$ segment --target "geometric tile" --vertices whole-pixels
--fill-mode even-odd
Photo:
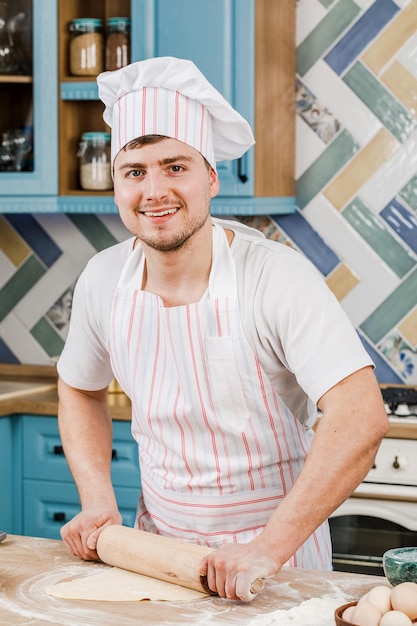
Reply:
[[[380,35],[374,41],[364,54],[362,58],[364,63],[377,75],[389,61],[404,45],[407,40],[416,32],[417,26],[417,4],[416,0],[412,0]]]
[[[390,226],[417,255],[417,216],[406,208],[398,200],[393,199],[391,203],[382,210],[380,214]]]
[[[50,357],[55,357],[60,355],[64,346],[64,342],[57,332],[45,318],[42,318],[31,330],[31,334]]]
[[[359,61],[343,77],[344,81],[369,108],[374,114],[400,142],[404,142],[417,126],[417,121],[388,91]]]
[[[417,211],[417,176],[414,176],[402,189],[399,194],[411,208],[415,211]]]
[[[271,215],[271,217],[295,243],[305,256],[309,258],[316,267],[325,277],[329,275],[339,263],[340,259],[303,217],[298,211],[290,215]]]
[[[360,151],[339,174],[323,192],[327,199],[339,210],[355,195],[356,195],[362,186],[385,162],[399,148],[399,144],[391,134],[383,127],[369,144]]]
[[[342,74],[379,33],[400,9],[392,0],[376,0],[370,8],[351,27],[324,58],[329,65],[338,75]]]
[[[358,197],[342,211],[342,214],[356,231],[362,236],[371,247],[398,276],[402,278],[417,264],[417,258],[412,258],[411,256],[390,233],[381,217],[373,213],[363,204]]]
[[[375,365],[375,373],[379,382],[381,383],[402,384],[404,383],[404,381],[395,370],[383,357],[381,353],[372,346],[363,335],[359,334],[359,335],[364,346]]]
[[[302,77],[325,52],[329,47],[345,30],[353,21],[359,12],[359,7],[351,0],[339,0],[329,11],[323,19],[318,25],[304,40],[297,48],[297,71]]]
[[[415,308],[417,304],[417,270],[414,270],[390,295],[360,326],[364,333],[376,344],[393,328],[402,321],[409,311]]]
[[[400,62],[396,60],[387,69],[381,76],[382,82],[386,85],[414,116],[417,114],[417,80]]]
[[[25,263],[18,268],[16,272],[2,288],[0,291],[0,321],[4,319],[21,299],[45,273],[45,267],[38,261],[36,257],[31,256]]]
[[[9,214],[7,218],[9,222],[31,248],[33,253],[39,257],[47,267],[51,267],[55,261],[59,258],[62,252],[55,243],[42,228],[32,215],[24,214]]]
[[[327,147],[319,157],[301,176],[296,183],[296,203],[299,209],[303,209],[314,197],[337,173],[352,157],[358,149],[358,145],[347,131],[342,131]]]
[[[414,350],[417,348],[417,309],[412,310],[398,326],[398,329]]]
[[[117,243],[117,241],[105,226],[101,220],[96,215],[74,214],[69,214],[68,217],[84,236],[94,247],[98,252]]]
[[[326,281],[327,285],[335,295],[339,302],[343,300],[350,291],[360,282],[359,279],[345,263],[341,263],[327,278]]]
[[[10,225],[5,216],[0,216],[0,248],[13,265],[17,267],[27,258],[30,256],[31,252],[30,248],[21,238]]]

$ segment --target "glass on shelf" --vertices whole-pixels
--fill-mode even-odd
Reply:
[[[31,72],[32,59],[31,44],[31,11],[25,10],[26,6],[25,2],[16,2],[11,3],[4,1],[0,1],[0,74],[12,75],[15,74],[27,74]]]

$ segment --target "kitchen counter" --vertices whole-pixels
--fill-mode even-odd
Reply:
[[[321,597],[320,612],[323,612],[322,626],[333,623],[333,606],[358,599],[372,587],[381,584],[388,584],[384,578],[364,575],[285,568],[275,577],[265,581],[265,587],[250,604],[233,602],[214,597],[196,601],[179,603],[167,602],[99,602],[66,600],[49,597],[45,591],[46,587],[70,578],[97,573],[107,566],[97,563],[83,562],[69,554],[61,541],[11,535],[0,546],[0,620],[2,625],[25,625],[112,626],[119,623],[128,626],[143,624],[147,626],[178,625],[194,624],[200,626],[207,624],[240,625],[266,624],[265,618],[269,614],[298,607],[302,601],[315,602]],[[312,609],[312,623],[316,623],[318,607]],[[306,626],[308,622],[295,620],[290,622],[296,626]],[[281,621],[267,623],[282,623],[282,614]]]
[[[0,364],[0,380],[21,381],[50,383],[50,390],[31,393],[23,393],[19,396],[2,400],[0,395],[0,416],[17,414],[44,415],[56,416],[58,408],[58,397],[56,387],[57,375],[54,366],[41,366],[19,365]],[[113,419],[131,421],[131,402],[123,392],[117,390],[108,394],[110,413]],[[387,438],[417,439],[417,423],[407,422],[407,418],[391,422]]]

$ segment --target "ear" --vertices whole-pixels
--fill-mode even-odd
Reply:
[[[209,172],[210,188],[210,198],[214,198],[219,192],[220,188],[220,184],[217,172],[211,167],[210,168]]]

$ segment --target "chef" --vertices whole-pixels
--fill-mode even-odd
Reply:
[[[104,119],[112,129],[112,161],[115,200],[121,219],[133,237],[94,256],[76,283],[69,336],[59,361],[59,424],[64,450],[79,491],[82,511],[62,528],[62,538],[71,552],[86,560],[97,559],[96,540],[105,526],[122,523],[111,481],[112,424],[106,401],[108,385],[115,376],[132,402],[132,434],[138,444],[142,487],[135,526],[143,530],[213,547],[200,569],[210,588],[224,598],[251,600],[250,582],[256,578],[274,575],[283,566],[331,569],[331,547],[327,518],[351,493],[367,474],[388,424],[371,361],[350,322],[314,267],[299,253],[239,223],[210,217],[210,200],[219,193],[217,162],[241,157],[254,143],[250,127],[190,61],[160,56],[98,76],[99,94],[105,105]],[[312,435],[318,407],[323,413],[316,433]]]

